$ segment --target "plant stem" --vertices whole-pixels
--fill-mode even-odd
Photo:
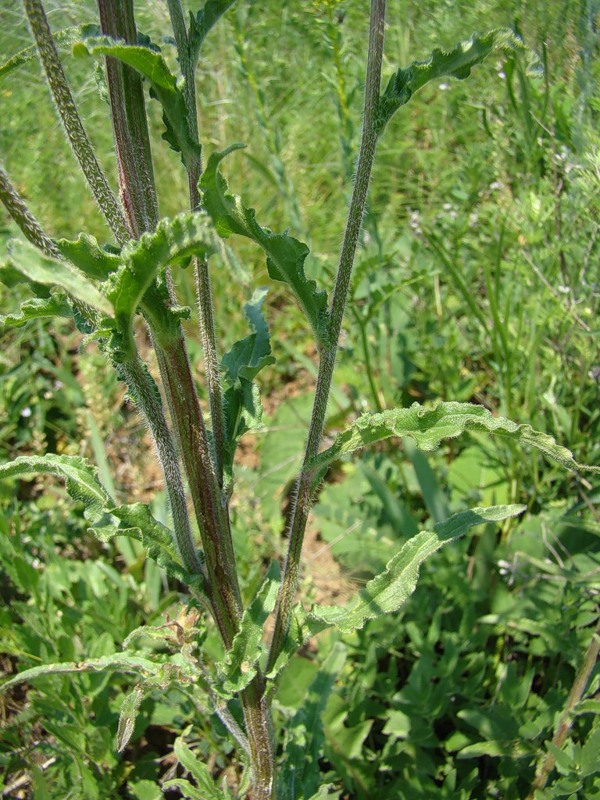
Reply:
[[[213,439],[213,456],[219,485],[222,486],[223,466],[223,456],[225,444],[225,423],[220,375],[220,362],[217,349],[211,284],[208,265],[205,259],[194,258],[195,279],[199,311],[199,323],[208,393]],[[199,139],[195,80],[195,61],[190,46],[183,10],[180,0],[168,0],[169,11],[177,47],[179,62],[185,82],[184,92],[190,132],[195,141]],[[198,184],[202,171],[202,160],[198,158],[187,164],[190,204],[192,211],[198,207],[200,200]]]
[[[552,743],[557,749],[561,749],[573,725],[573,712],[587,688],[591,674],[596,664],[600,651],[600,624],[597,625],[589,645],[586,651],[583,662],[575,678],[564,709],[559,719],[553,738]],[[537,766],[535,778],[528,796],[528,800],[533,800],[535,793],[545,787],[555,763],[555,757],[551,752],[547,752],[545,757],[541,758]]]
[[[118,165],[120,193],[130,227],[135,237],[139,238],[142,232],[154,230],[159,218],[158,207],[142,79],[136,70],[114,58],[106,57],[107,81],[111,107],[111,113]],[[102,32],[110,37],[124,40],[127,45],[137,45],[137,37],[132,0],[97,0]]]
[[[96,157],[77,110],[60,60],[41,0],[23,0],[25,9],[47,78],[48,83],[67,136],[94,197],[98,205],[117,241],[122,244],[132,237],[118,202],[112,191]]]
[[[9,177],[0,165],[0,200],[5,206],[9,214],[19,227],[28,241],[40,249],[46,254],[55,258],[63,258],[52,240],[43,230],[27,206],[24,199],[11,182]]]
[[[266,672],[273,667],[289,629],[298,577],[299,564],[304,534],[312,501],[313,474],[309,464],[317,454],[322,436],[342,323],[355,254],[361,228],[378,135],[375,126],[380,90],[386,0],[371,0],[370,27],[362,134],[354,186],[340,256],[329,317],[329,339],[331,343],[321,354],[311,421],[302,468],[296,486],[292,513],[289,525],[289,545],[278,602],[275,626]]]

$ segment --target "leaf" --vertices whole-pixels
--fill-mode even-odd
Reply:
[[[0,316],[0,329],[21,327],[31,320],[36,319],[54,317],[59,317],[72,318],[74,314],[73,309],[69,303],[64,293],[56,292],[48,298],[35,298],[24,301],[20,306],[19,311],[5,316]]]
[[[310,686],[301,706],[285,727],[284,764],[278,779],[278,796],[283,800],[294,800],[298,798],[312,798],[318,790],[321,777],[319,762],[324,742],[323,723],[322,717],[337,677],[343,668],[346,658],[346,647],[336,642]]]
[[[444,76],[462,80],[469,76],[473,67],[483,62],[488,55],[497,50],[509,50],[526,51],[530,58],[530,71],[535,74],[539,73],[540,67],[533,54],[513,31],[506,29],[496,29],[482,35],[474,34],[471,38],[458,44],[455,48],[449,51],[435,49],[427,61],[415,61],[408,68],[398,70],[391,78],[379,101],[375,124],[376,132],[380,134],[389,120],[399,108],[409,102],[414,93],[431,81]]]
[[[192,255],[207,257],[214,251],[205,216],[199,213],[186,213],[171,219],[165,218],[160,221],[154,232],[143,234],[139,240],[129,243],[124,247],[120,257],[122,265],[117,272],[112,274],[108,279],[106,293],[114,308],[114,314],[122,330],[128,330],[133,316],[146,291],[153,283],[158,272],[175,261],[185,261]]]
[[[53,33],[53,39],[58,48],[69,48],[78,41],[90,37],[102,35],[100,26],[94,23],[89,23],[67,28]],[[5,77],[17,68],[38,58],[37,46],[33,45],[18,52],[0,66],[0,79]]]
[[[197,782],[199,791],[198,796],[205,800],[223,800],[223,794],[216,785],[206,764],[199,760],[185,743],[181,737],[175,740],[174,749],[175,753],[182,767],[188,771]],[[168,784],[165,784],[163,788],[168,788]]]
[[[236,0],[207,0],[203,9],[199,10],[196,15],[190,14],[189,45],[189,52],[195,66],[196,65],[200,51],[205,38],[220,18],[233,4]]]
[[[292,290],[312,328],[318,344],[325,346],[328,342],[327,305],[326,293],[318,288],[315,280],[308,280],[304,272],[304,262],[310,250],[305,244],[286,234],[276,234],[256,223],[254,209],[244,207],[239,197],[228,193],[228,185],[218,168],[220,162],[231,152],[245,145],[235,144],[223,151],[211,154],[199,184],[203,197],[203,207],[210,216],[218,232],[222,237],[227,238],[233,233],[249,238],[260,245],[266,254],[269,275],[272,279],[286,283]]]
[[[254,293],[249,303],[243,307],[254,333],[235,343],[229,352],[223,356],[222,361],[226,381],[232,385],[224,392],[226,434],[224,468],[227,477],[231,479],[233,460],[238,439],[247,431],[258,429],[261,425],[262,409],[259,389],[252,382],[260,370],[276,361],[271,354],[269,331],[261,310],[267,291],[266,289],[258,289]]]
[[[150,677],[157,676],[164,670],[165,664],[151,661],[142,657],[120,653],[116,653],[111,655],[79,662],[70,662],[42,665],[24,671],[10,678],[0,685],[0,694],[19,683],[32,681],[41,676],[53,674],[68,674],[86,672],[101,672],[108,669]]]
[[[162,136],[176,152],[180,152],[184,166],[196,165],[201,157],[201,147],[192,134],[187,113],[187,109],[183,92],[178,88],[176,77],[170,71],[161,54],[148,47],[118,43],[108,37],[100,37],[95,39],[79,43],[74,48],[74,55],[108,56],[116,58],[134,69],[149,81],[151,87],[150,94],[159,100],[163,109],[163,120],[166,126],[166,131]]]
[[[273,562],[268,571],[264,581],[253,600],[245,610],[240,625],[240,629],[235,637],[231,648],[227,654],[224,664],[224,672],[220,686],[216,687],[218,692],[225,697],[230,697],[245,688],[256,675],[258,662],[263,651],[262,642],[265,622],[274,609],[280,584],[277,564]]]
[[[55,245],[64,257],[70,261],[85,274],[93,278],[103,280],[118,269],[121,262],[120,256],[109,252],[101,247],[93,236],[81,233],[76,241],[61,239],[55,241]]]
[[[145,693],[141,684],[137,684],[134,688],[125,698],[121,707],[118,725],[117,736],[117,750],[120,754],[125,750],[133,734],[137,717],[141,703],[144,697]]]
[[[18,272],[35,291],[36,285],[60,288],[76,299],[110,316],[112,310],[109,302],[91,282],[87,277],[67,263],[43,254],[35,247],[29,243],[19,240],[11,240],[9,244],[9,257],[0,267],[0,277],[4,269],[9,268],[12,273]]]
[[[378,413],[361,415],[351,427],[337,436],[333,445],[315,457],[309,466],[321,475],[325,467],[342,456],[391,437],[410,437],[420,449],[427,451],[437,448],[442,440],[456,437],[468,430],[488,432],[535,448],[547,457],[556,461],[569,469],[600,471],[600,467],[591,467],[578,464],[569,450],[561,446],[549,435],[536,431],[528,425],[520,425],[505,418],[495,416],[482,406],[456,402],[441,402],[431,407],[424,407],[417,403],[406,409],[391,409]]]
[[[499,521],[522,513],[527,507],[520,505],[508,505],[473,509],[455,514],[443,523],[436,525],[433,531],[424,531],[411,538],[389,562],[383,572],[368,582],[360,592],[345,606],[313,606],[306,618],[306,624],[312,635],[332,625],[342,632],[350,632],[363,627],[367,621],[399,610],[415,590],[421,564],[444,545],[464,535],[468,530],[476,525]]]

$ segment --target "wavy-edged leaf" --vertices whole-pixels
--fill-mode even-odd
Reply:
[[[77,42],[87,38],[101,35],[101,27],[93,22],[71,27],[53,33],[53,38],[58,49],[69,48]],[[15,54],[0,66],[0,79],[5,77],[14,70],[27,63],[38,58],[37,46],[33,45],[22,50]]]
[[[9,245],[9,255],[0,267],[0,277],[5,269],[9,270],[10,279],[14,281],[16,273],[20,274],[25,282],[35,291],[37,286],[56,287],[63,290],[77,300],[107,315],[112,313],[111,305],[107,299],[84,274],[66,262],[58,260],[44,254],[28,242],[20,240],[10,240]]]
[[[362,628],[367,621],[399,610],[416,588],[421,564],[444,545],[463,536],[468,530],[477,525],[504,520],[522,513],[527,508],[522,505],[505,505],[486,508],[476,508],[455,514],[443,523],[436,525],[433,531],[424,531],[411,538],[390,561],[383,572],[368,582],[346,606],[313,606],[307,616],[307,625],[313,634],[332,625],[344,633]]]
[[[377,413],[363,415],[348,429],[337,436],[332,446],[318,455],[309,466],[320,474],[327,465],[344,455],[391,437],[410,437],[421,450],[432,450],[438,447],[442,440],[456,437],[468,430],[487,432],[537,449],[547,457],[558,462],[569,469],[588,470],[598,472],[600,468],[582,465],[575,461],[571,452],[557,443],[550,435],[535,430],[529,425],[516,423],[504,417],[495,416],[483,406],[451,401],[439,403],[431,407],[425,407],[417,403],[405,409],[392,409]]]
[[[0,686],[0,693],[21,682],[30,681],[42,676],[52,674],[66,674],[88,672],[101,672],[109,669],[122,672],[138,674],[146,677],[157,676],[161,674],[165,667],[165,663],[158,663],[142,657],[129,655],[125,653],[118,653],[107,656],[76,662],[66,662],[55,664],[42,665],[23,671],[3,682]]]
[[[188,796],[193,797],[199,796],[204,800],[224,800],[225,796],[215,783],[207,765],[198,759],[190,748],[185,743],[182,738],[178,738],[175,742],[174,747],[174,751],[179,762],[188,773],[196,780],[198,787],[198,795],[193,794]],[[179,785],[174,781],[170,781],[162,786],[166,789]],[[183,787],[186,791],[188,787]]]
[[[258,289],[254,293],[249,303],[244,306],[244,311],[254,332],[234,344],[230,351],[223,356],[222,361],[226,384],[230,384],[224,393],[224,401],[226,433],[224,468],[227,476],[231,477],[232,468],[237,442],[245,432],[259,428],[261,424],[262,412],[259,388],[251,382],[264,367],[275,362],[275,358],[271,354],[269,331],[261,309],[267,293],[267,289]]]
[[[197,164],[201,156],[201,147],[193,135],[189,123],[184,95],[178,87],[175,75],[171,73],[162,55],[154,49],[137,45],[127,45],[121,42],[116,42],[108,37],[102,37],[85,41],[77,44],[74,49],[75,55],[109,56],[119,60],[136,70],[150,82],[150,94],[161,102],[166,131],[162,136],[174,150],[181,153],[182,161],[186,167]]]
[[[388,563],[384,571],[371,580],[344,606],[313,605],[307,614],[299,604],[295,607],[290,628],[279,655],[267,676],[271,680],[275,679],[295,652],[313,636],[331,626],[348,633],[363,627],[367,621],[400,610],[414,591],[418,580],[420,568],[424,561],[446,544],[461,537],[470,529],[481,524],[500,521],[518,515],[527,509],[522,505],[501,505],[485,508],[476,508],[455,514],[443,523],[436,525],[432,531],[423,531],[412,537]]]
[[[143,684],[138,684],[134,688],[125,698],[121,706],[117,732],[117,750],[120,754],[125,750],[130,740],[135,728],[135,724],[141,703],[145,695]]]
[[[75,241],[60,239],[55,241],[56,246],[62,255],[88,276],[93,278],[103,280],[118,269],[121,262],[120,256],[114,253],[109,252],[100,246],[95,238],[82,232]]]
[[[21,303],[18,311],[4,316],[0,316],[0,329],[13,328],[21,327],[31,320],[52,317],[59,317],[72,318],[74,313],[73,309],[64,293],[57,292],[46,298],[35,298],[29,299]]]
[[[218,168],[221,161],[231,152],[245,145],[235,144],[223,151],[211,154],[199,184],[203,198],[203,207],[211,218],[219,234],[225,238],[233,233],[249,238],[257,243],[266,252],[268,273],[272,279],[288,284],[313,329],[318,344],[328,344],[327,309],[326,292],[318,288],[315,281],[307,279],[304,270],[304,263],[309,252],[305,244],[287,234],[275,234],[257,223],[254,209],[244,207],[239,197],[228,193],[228,185]]]
[[[125,246],[120,257],[122,267],[108,279],[106,293],[113,305],[115,316],[122,328],[127,328],[142,298],[160,271],[168,265],[178,261],[186,261],[192,254],[207,258],[214,250],[211,240],[211,234],[204,215],[190,212],[171,219],[165,218],[160,221],[155,231],[143,234],[140,239]]]
[[[222,16],[233,4],[236,0],[207,0],[203,8],[195,14],[190,13],[189,46],[189,52],[194,64],[196,64],[204,40],[210,31]]]
[[[244,612],[240,625],[240,629],[236,636],[224,662],[222,678],[217,690],[223,697],[231,697],[246,687],[257,673],[259,659],[263,652],[262,641],[265,622],[274,609],[280,583],[278,566],[272,563],[263,582],[256,595]]]
[[[483,61],[494,51],[503,50],[526,51],[530,59],[530,72],[539,73],[540,67],[533,54],[513,31],[508,29],[496,29],[481,35],[475,34],[469,39],[460,43],[450,51],[435,49],[427,60],[414,62],[408,67],[397,71],[391,78],[379,101],[376,125],[376,132],[380,133],[394,113],[402,106],[406,104],[417,91],[431,81],[441,77],[450,77],[462,80],[469,76],[472,68]]]

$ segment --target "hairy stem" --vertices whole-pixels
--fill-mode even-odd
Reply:
[[[321,353],[313,409],[303,464],[296,486],[292,513],[289,525],[289,546],[284,568],[273,637],[266,671],[273,667],[289,629],[298,577],[299,564],[305,529],[312,502],[313,474],[308,465],[318,452],[323,430],[343,317],[356,249],[361,228],[377,141],[375,123],[379,98],[384,34],[385,0],[371,0],[370,30],[362,134],[354,186],[340,256],[329,317],[329,337],[331,345]]]
[[[561,749],[573,725],[573,712],[587,688],[591,674],[597,662],[600,651],[600,623],[596,628],[585,654],[583,662],[576,676],[564,708],[557,725],[551,742],[557,749]],[[547,752],[537,765],[535,778],[528,796],[528,800],[533,800],[537,791],[542,790],[546,785],[555,763],[555,757],[551,752]]]
[[[5,206],[9,214],[19,227],[28,241],[40,249],[46,254],[55,258],[62,257],[51,238],[44,232],[40,225],[27,206],[24,199],[11,182],[9,177],[0,165],[0,200]]]
[[[80,118],[62,66],[41,0],[23,0],[29,22],[40,56],[51,92],[68,139],[95,199],[117,241],[122,244],[132,237],[118,202],[112,191],[96,157]]]
[[[113,130],[116,147],[121,199],[132,231],[137,239],[144,231],[154,230],[159,218],[158,207],[142,79],[137,71],[115,58],[106,57],[107,81],[109,92]],[[124,40],[126,44],[137,45],[137,37],[132,0],[97,0],[102,30],[105,35]]]
[[[213,456],[219,484],[222,485],[223,469],[223,457],[225,442],[225,423],[220,375],[220,363],[216,341],[213,298],[207,260],[195,258],[194,269],[199,311],[199,322],[213,436]],[[180,0],[168,0],[169,11],[177,47],[179,62],[185,83],[184,93],[190,133],[197,142],[199,138],[195,79],[195,61],[190,46],[183,10]],[[200,157],[188,164],[188,177],[190,204],[192,211],[198,207],[200,200],[198,189],[198,184],[202,171],[202,161]]]

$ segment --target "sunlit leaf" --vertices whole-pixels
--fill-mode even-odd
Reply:
[[[58,239],[55,244],[62,255],[88,276],[97,279],[104,280],[113,272],[117,270],[121,262],[119,255],[109,252],[101,247],[93,236],[81,233],[77,240]]]
[[[432,407],[424,407],[417,403],[408,408],[387,410],[380,413],[364,414],[348,429],[337,436],[333,445],[318,455],[310,465],[322,475],[322,469],[338,458],[391,437],[410,437],[420,449],[428,451],[437,448],[444,439],[454,438],[469,430],[487,432],[537,449],[547,457],[558,462],[569,469],[599,471],[599,467],[588,467],[577,463],[569,450],[561,446],[549,435],[536,431],[528,425],[520,425],[503,417],[495,416],[484,407],[467,403],[441,402]]]
[[[63,48],[67,49],[77,42],[87,38],[101,35],[101,30],[100,26],[94,23],[89,23],[67,28],[53,33],[53,38],[56,45],[59,49]],[[18,52],[0,66],[0,78],[4,78],[11,72],[19,67],[32,61],[38,58],[37,45],[33,45]]]
[[[4,316],[0,316],[0,330],[4,328],[14,328],[24,326],[29,320],[53,317],[62,317],[69,318],[73,317],[73,308],[69,303],[65,294],[57,292],[45,299],[35,298],[24,301],[20,306],[18,311]]]
[[[198,58],[199,53],[205,38],[224,13],[232,6],[235,0],[207,0],[203,8],[195,14],[190,13],[189,46],[189,53],[195,64]]]
[[[292,290],[311,326],[319,344],[327,344],[327,302],[326,293],[318,288],[316,282],[307,278],[304,272],[304,263],[309,252],[305,244],[286,234],[276,234],[256,223],[254,209],[244,207],[240,198],[228,193],[228,185],[217,167],[226,155],[244,145],[234,145],[221,152],[213,153],[209,159],[199,184],[203,197],[203,206],[211,218],[219,234],[226,238],[232,234],[237,234],[251,239],[261,246],[266,254],[268,273],[272,279],[286,283]]]
[[[145,694],[142,684],[138,684],[134,688],[125,698],[121,707],[117,732],[117,749],[119,753],[123,752],[127,746],[133,734],[140,706]]]
[[[158,99],[163,109],[163,117],[166,127],[163,137],[174,150],[181,153],[183,163],[186,167],[196,163],[200,159],[201,147],[192,134],[189,123],[184,95],[177,85],[176,76],[171,73],[162,55],[149,47],[118,43],[107,37],[102,37],[78,43],[73,50],[76,55],[109,56],[118,59],[137,71],[150,82],[151,95]]]
[[[189,798],[199,797],[203,800],[224,800],[225,795],[216,785],[207,765],[196,757],[192,751],[185,743],[181,737],[175,741],[174,750],[179,762],[183,767],[197,782],[198,790],[186,781],[173,780],[163,784],[163,789],[174,788],[182,788]]]
[[[531,52],[514,32],[508,29],[496,29],[482,35],[475,34],[469,39],[460,43],[450,51],[435,49],[427,60],[414,62],[407,68],[398,70],[391,78],[379,102],[375,129],[380,133],[394,113],[411,99],[414,93],[433,80],[443,77],[450,77],[462,80],[469,76],[473,67],[486,59],[492,52],[509,50],[524,51],[529,55],[531,72],[537,73],[540,69]]]

